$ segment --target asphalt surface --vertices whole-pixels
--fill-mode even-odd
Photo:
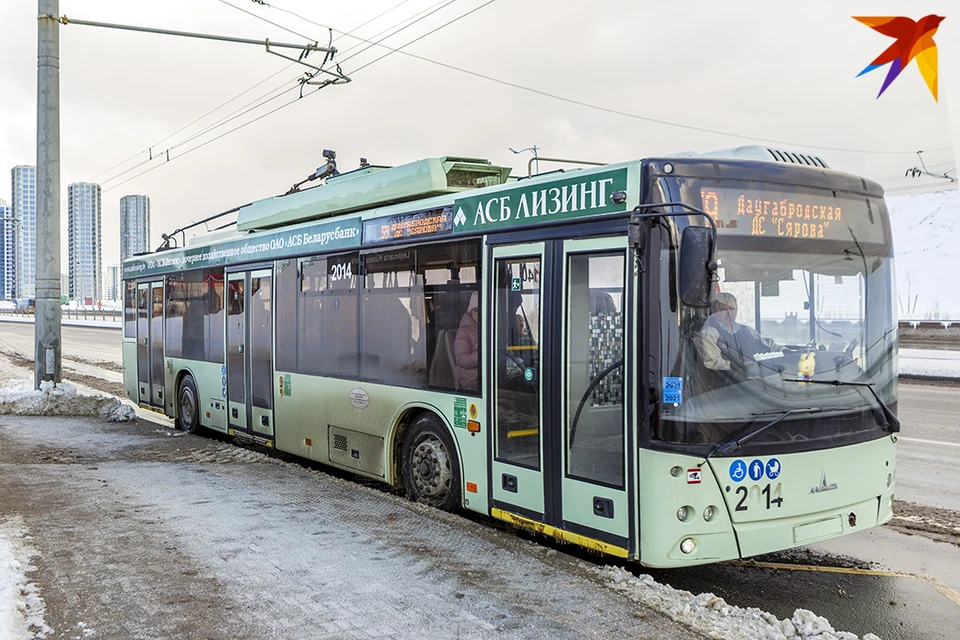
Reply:
[[[914,383],[901,383],[899,399],[899,415],[902,422],[902,435],[898,452],[897,498],[920,504],[955,510],[960,509],[960,388],[930,386]]]
[[[761,558],[761,562],[656,572],[633,566],[635,573],[651,573],[658,581],[696,593],[710,591],[741,607],[758,607],[782,618],[791,616],[795,608],[809,609],[829,618],[836,628],[862,634],[873,631],[883,638],[956,639],[960,633],[960,546],[901,533],[886,527],[792,552]],[[899,414],[903,428],[898,454],[897,499],[956,512],[960,509],[960,477],[954,470],[960,468],[960,387],[904,382],[900,385]],[[82,365],[98,361],[120,361],[120,333],[115,330],[63,327],[64,357]],[[32,353],[32,327],[0,323],[0,350]]]
[[[519,537],[303,466],[216,439],[183,434],[145,420],[116,424],[97,419],[3,416],[0,426],[0,517],[20,517],[38,554],[28,578],[41,590],[51,638],[282,640],[290,638],[416,640],[507,638],[529,640],[630,638],[688,640],[704,637],[652,608],[628,599],[606,584],[597,567]]]

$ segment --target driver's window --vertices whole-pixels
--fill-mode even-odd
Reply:
[[[567,267],[566,333],[566,364],[567,475],[618,487],[624,486],[624,291],[625,259],[623,251],[614,253],[569,255]]]
[[[497,459],[538,470],[540,465],[540,356],[539,352],[541,285],[541,258],[533,257],[500,259],[497,266],[496,325]]]

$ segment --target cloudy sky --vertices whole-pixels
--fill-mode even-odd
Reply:
[[[336,149],[341,171],[355,168],[362,156],[377,164],[394,165],[429,156],[456,155],[486,158],[525,174],[529,152],[518,156],[508,150],[537,146],[543,156],[612,162],[688,150],[704,151],[759,142],[819,154],[833,167],[879,180],[892,195],[947,188],[945,179],[904,177],[906,170],[919,166],[918,149],[932,172],[956,174],[955,149],[960,143],[960,6],[953,0],[844,2],[812,0],[797,2],[687,0],[668,4],[630,0],[357,0],[352,2],[220,0],[60,0],[60,14],[80,19],[289,42],[326,41],[331,26],[341,68],[353,82],[298,94],[303,69],[258,47],[72,25],[61,26],[62,193],[64,239],[66,184],[89,180],[103,185],[104,266],[117,262],[119,250],[119,199],[126,194],[147,194],[152,201],[152,246],[159,244],[160,233],[240,204],[282,192],[323,164],[322,149]],[[0,170],[35,162],[37,1],[2,0],[0,16]],[[936,36],[941,64],[939,102],[934,102],[914,62],[877,100],[886,69],[855,76],[893,41],[850,18],[854,15],[904,15],[916,19],[931,13],[947,16]],[[0,179],[0,198],[9,199],[9,179]]]

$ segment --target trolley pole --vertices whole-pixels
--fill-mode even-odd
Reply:
[[[35,305],[35,388],[39,388],[41,381],[61,382],[61,340],[60,271],[61,267],[60,244],[60,106],[59,67],[59,0],[38,0],[37,150],[36,290]]]

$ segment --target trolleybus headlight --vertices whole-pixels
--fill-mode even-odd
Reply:
[[[680,544],[680,550],[685,554],[689,554],[693,553],[696,549],[696,543],[695,539],[691,538],[685,538]]]
[[[694,512],[693,508],[689,506],[683,506],[678,509],[677,513],[677,517],[679,521],[684,522],[688,522],[692,519]]]
[[[711,505],[706,507],[703,512],[703,517],[705,521],[710,522],[715,518],[716,512],[715,507]]]

